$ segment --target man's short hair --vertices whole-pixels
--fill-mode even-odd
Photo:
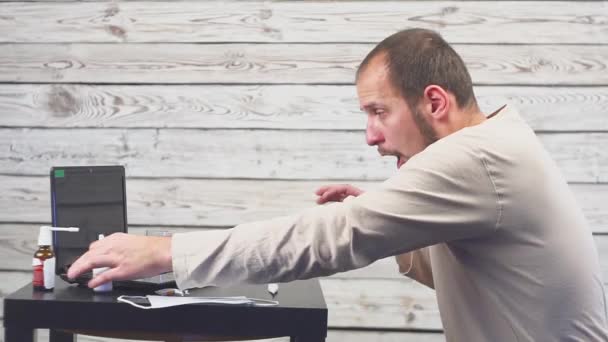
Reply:
[[[423,95],[424,88],[432,84],[437,85],[454,94],[459,108],[466,108],[473,105],[477,105],[474,94],[470,75],[462,59],[446,41],[436,32],[425,29],[415,28],[400,31],[386,38],[370,51],[360,65],[357,71],[357,79],[374,57],[384,55],[388,69],[389,81],[395,90],[399,91],[410,107],[416,106]]]

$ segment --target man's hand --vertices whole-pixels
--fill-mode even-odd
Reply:
[[[351,196],[359,196],[363,191],[351,185],[347,184],[336,184],[324,186],[316,190],[315,194],[319,196],[317,200],[317,204],[322,204],[330,201],[335,202],[342,202],[346,197]]]
[[[100,274],[88,282],[88,287],[93,288],[109,281],[144,278],[166,272],[171,271],[172,267],[171,252],[171,237],[149,237],[132,235],[121,233],[115,233],[102,240],[96,241],[91,244],[88,251],[72,264],[68,272],[68,277],[73,279],[86,272],[98,267],[109,267],[110,269]]]

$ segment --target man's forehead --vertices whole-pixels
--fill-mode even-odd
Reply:
[[[357,89],[357,93],[361,107],[361,109],[373,105],[379,105],[383,103],[394,99],[400,95],[395,92],[388,78],[388,74],[383,71],[379,70],[376,72],[366,72],[361,74],[356,85]]]
[[[388,67],[385,62],[384,59],[377,56],[372,59],[360,72],[357,80],[357,84],[364,83],[370,83],[383,82],[388,80],[389,72]]]

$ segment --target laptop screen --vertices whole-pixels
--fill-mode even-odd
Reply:
[[[63,227],[80,227],[79,233],[64,232],[54,232],[53,242],[57,260],[57,271],[70,264],[88,249],[89,244],[98,239],[99,234],[109,235],[116,232],[127,232],[125,180],[124,168],[120,166],[94,166],[92,167],[54,167],[51,171],[51,197],[52,221],[54,226]]]

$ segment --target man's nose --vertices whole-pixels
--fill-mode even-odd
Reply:
[[[368,145],[373,146],[383,142],[384,138],[380,131],[375,126],[373,120],[368,120],[366,128],[366,141]]]

